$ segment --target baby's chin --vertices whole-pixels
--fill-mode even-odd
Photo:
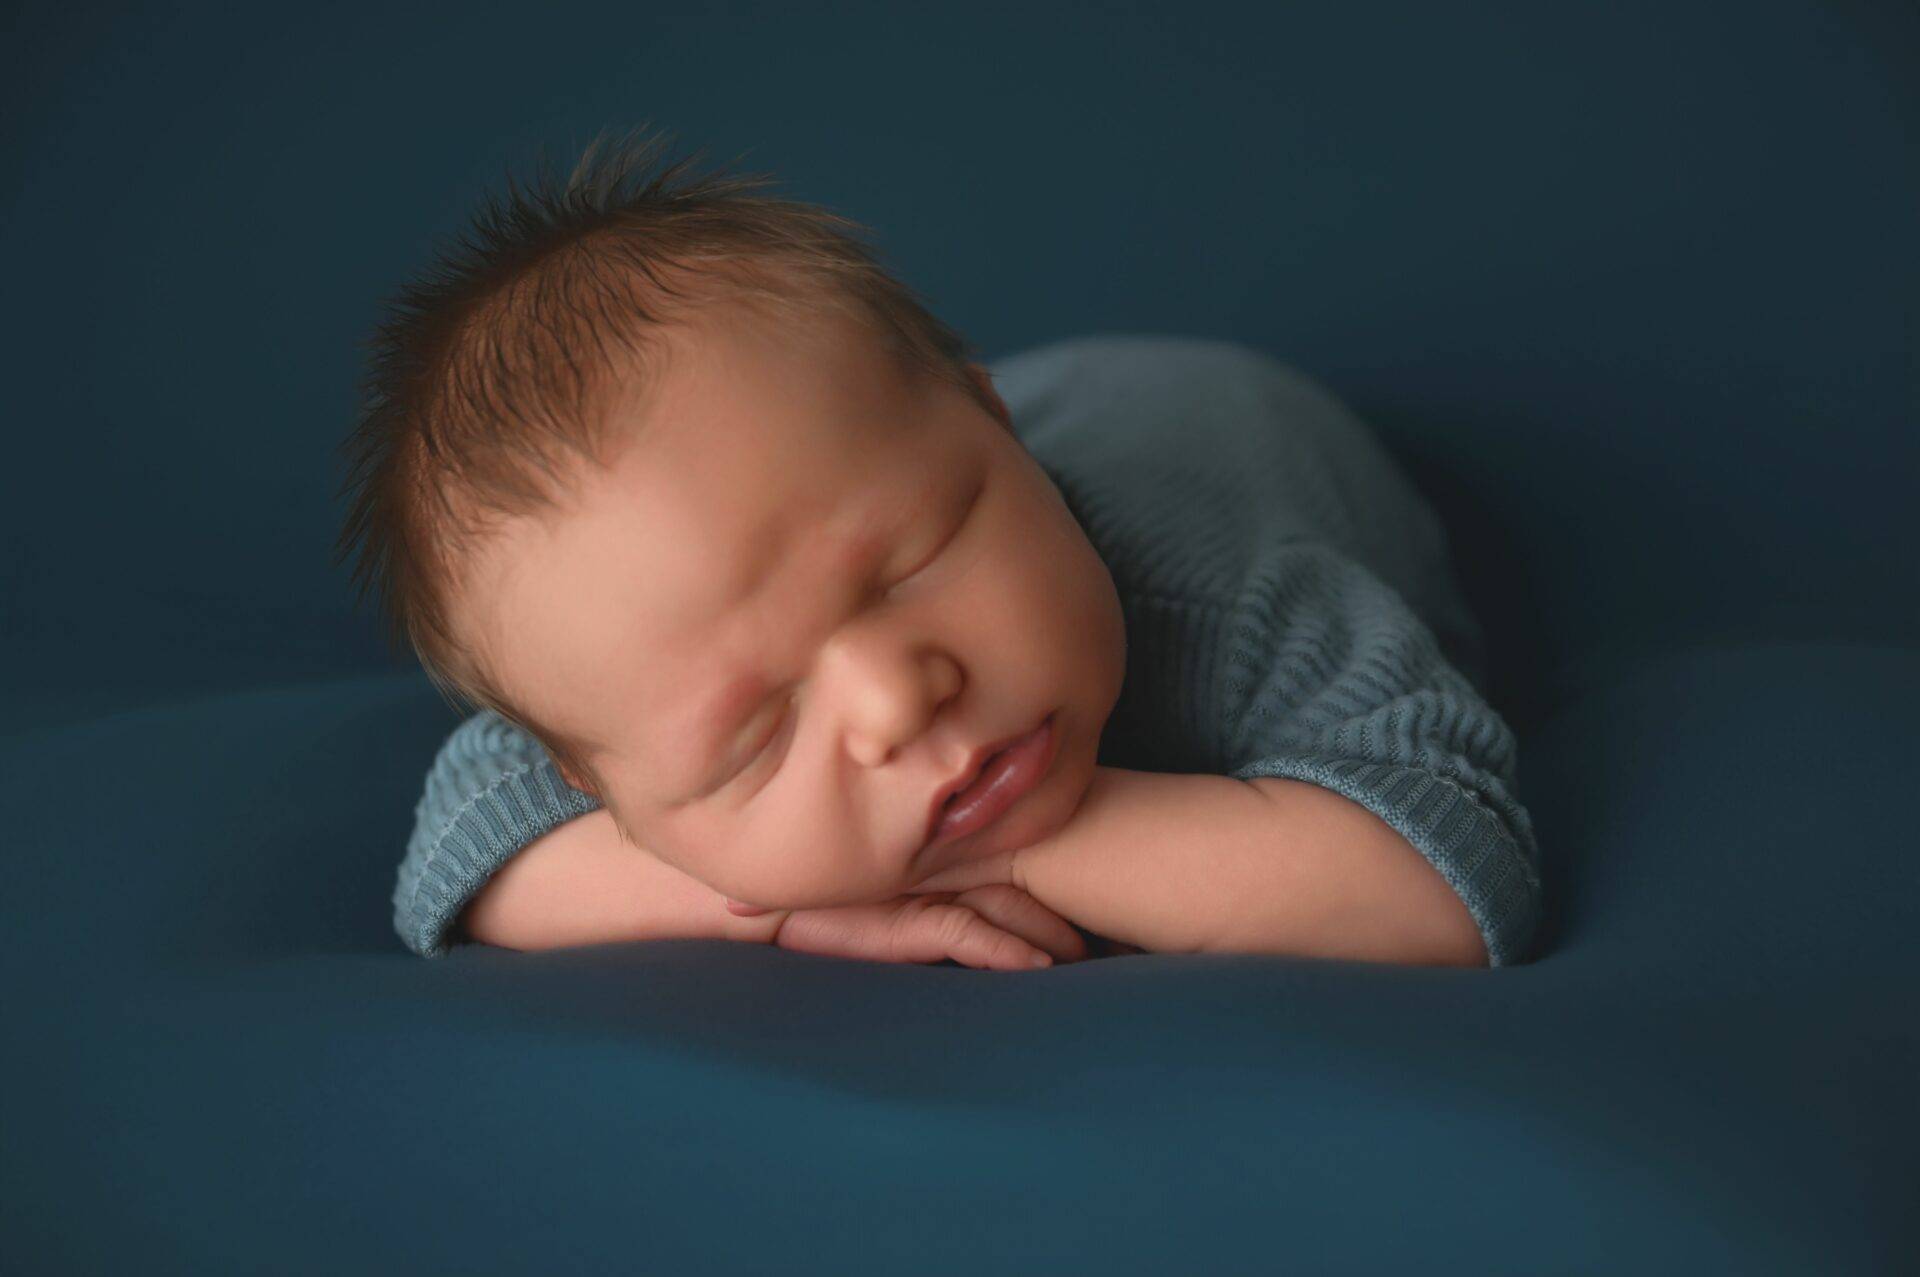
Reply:
[[[994,883],[1016,885],[1014,868],[1017,857],[1027,849],[1058,835],[1072,820],[1085,788],[1069,793],[1043,794],[1037,789],[1025,797],[1043,800],[1008,811],[998,822],[979,832],[978,836],[927,849],[920,854],[908,876],[916,880],[907,892],[960,891]]]

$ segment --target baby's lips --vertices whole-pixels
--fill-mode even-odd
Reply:
[[[736,916],[751,917],[762,915],[772,911],[744,904],[726,897],[726,906],[730,912]]]

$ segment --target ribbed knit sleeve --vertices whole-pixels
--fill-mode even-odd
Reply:
[[[454,728],[431,765],[393,895],[394,925],[406,947],[427,958],[444,956],[450,948],[453,925],[465,906],[506,860],[558,824],[600,808],[599,801],[567,784],[539,741],[492,710],[483,709]]]
[[[1275,547],[1259,556],[1238,598],[1221,614],[1214,671],[1192,670],[1190,686],[1215,686],[1224,762],[1233,778],[1284,777],[1327,788],[1367,808],[1406,838],[1452,886],[1480,928],[1493,967],[1525,962],[1536,929],[1542,896],[1531,816],[1517,799],[1515,734],[1444,657],[1432,633],[1396,593],[1363,566],[1327,547],[1305,543]]]

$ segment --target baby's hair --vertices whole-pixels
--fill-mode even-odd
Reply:
[[[665,139],[641,126],[602,153],[605,131],[587,146],[562,187],[544,157],[524,190],[508,172],[504,199],[485,198],[468,232],[393,296],[372,339],[358,423],[345,444],[351,503],[333,561],[337,564],[358,545],[358,602],[379,595],[393,651],[412,650],[444,700],[459,714],[484,705],[533,735],[553,758],[606,793],[581,741],[567,738],[514,705],[494,678],[481,636],[456,634],[451,609],[476,545],[504,521],[555,510],[582,463],[602,465],[632,434],[608,429],[616,394],[623,407],[642,402],[664,356],[663,330],[695,310],[728,301],[799,328],[828,314],[850,316],[869,329],[902,368],[949,381],[998,417],[988,394],[971,376],[972,344],[932,315],[913,290],[891,277],[860,238],[867,228],[817,206],[755,193],[774,179],[759,174],[693,174],[689,157],[648,175]]]

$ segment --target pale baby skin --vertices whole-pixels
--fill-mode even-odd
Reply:
[[[711,307],[666,332],[668,358],[614,429],[630,439],[603,468],[581,467],[560,510],[505,526],[473,566],[461,609],[502,683],[532,714],[583,741],[604,786],[562,769],[567,782],[604,805],[537,840],[502,868],[466,913],[470,935],[514,947],[660,935],[723,935],[857,956],[1023,966],[1041,950],[1068,961],[1086,952],[1067,921],[1129,949],[1270,951],[1481,966],[1486,951],[1470,915],[1436,871],[1386,823],[1335,793],[1294,780],[1156,774],[1099,766],[1097,748],[1127,667],[1124,617],[1111,574],[1045,472],[1023,448],[984,367],[971,368],[993,411],[949,382],[903,370],[859,323],[826,317],[798,332],[745,307]],[[929,803],[982,746],[1030,731],[1051,716],[1056,748],[1043,778],[985,830],[927,848]],[[649,931],[619,922],[628,909],[651,909]],[[669,908],[701,918],[665,924]]]

